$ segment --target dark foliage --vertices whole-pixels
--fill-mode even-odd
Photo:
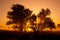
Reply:
[[[28,10],[30,9],[25,9],[24,6],[23,6],[19,4],[15,4],[10,8],[13,10],[8,12],[8,16],[7,17],[11,20],[7,22],[7,25],[12,24],[19,24],[20,26],[21,31],[22,30],[24,22],[25,21],[27,20],[29,16],[31,16],[32,11]]]
[[[51,11],[47,8],[45,11],[45,9],[41,9],[41,12],[37,15],[43,22],[40,24],[39,25],[41,26],[41,30],[45,29],[43,28],[48,28],[53,29],[51,28],[56,28],[55,25],[55,24],[50,17],[46,17],[50,15]]]
[[[37,28],[41,27],[42,29],[43,31],[43,29],[48,27],[51,28],[55,28],[55,23],[50,19],[52,18],[46,16],[49,16],[51,12],[47,7],[46,11],[45,9],[41,9],[41,13],[40,11],[38,15],[33,14],[32,16],[32,11],[28,9],[26,9],[23,5],[17,4],[15,4],[11,7],[12,11],[9,11],[7,17],[8,18],[11,20],[6,22],[8,23],[6,23],[7,25],[14,24],[16,25],[12,27],[15,28],[17,28],[21,30],[22,31],[25,24],[26,26],[26,22],[29,20],[31,24],[31,30],[32,28],[35,32]],[[37,24],[35,23],[37,18],[38,17],[43,21],[39,24]],[[19,26],[18,27],[18,25],[19,25]]]

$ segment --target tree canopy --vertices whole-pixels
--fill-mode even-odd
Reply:
[[[22,5],[18,4],[13,4],[11,8],[12,10],[13,11],[8,11],[7,18],[11,19],[9,21],[8,20],[6,24],[8,25],[12,24],[16,24],[12,26],[16,28],[18,27],[18,29],[20,29],[22,31],[24,26],[25,26],[27,21],[29,20],[31,24],[30,24],[32,28],[30,29],[33,29],[35,32],[37,28],[41,27],[42,29],[42,30],[46,27],[55,28],[55,24],[50,17],[46,17],[49,16],[51,12],[48,8],[46,9],[41,9],[41,11],[37,14],[39,15],[32,14],[32,11],[31,10],[26,8]],[[39,24],[36,24],[36,22],[37,20],[36,20],[38,17],[42,20],[40,21],[44,21]],[[38,21],[39,21],[40,20],[38,20]],[[15,25],[16,25],[16,26],[15,27]],[[18,26],[18,25],[19,25],[20,26]]]
[[[24,22],[25,21],[27,20],[30,15],[31,15],[32,11],[28,9],[25,9],[25,7],[19,4],[15,4],[11,7],[12,11],[9,11],[8,14],[7,18],[9,18],[11,20],[7,22],[7,25],[12,24],[19,24],[21,29],[22,29]]]

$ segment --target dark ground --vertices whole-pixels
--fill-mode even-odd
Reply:
[[[0,40],[60,40],[60,32],[58,31],[53,32],[45,31],[46,32],[42,31],[41,31],[37,33],[38,32],[33,33],[29,32],[31,33],[24,33],[12,31],[6,31],[0,30]]]

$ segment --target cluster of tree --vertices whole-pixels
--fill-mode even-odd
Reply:
[[[11,7],[12,11],[9,11],[7,17],[8,18],[11,20],[7,21],[6,25],[7,23],[7,25],[14,24],[16,24],[12,27],[20,29],[20,31],[22,31],[24,26],[25,26],[27,21],[29,20],[31,24],[30,23],[31,27],[30,28],[34,30],[35,32],[38,26],[38,28],[41,27],[41,31],[42,30],[46,27],[55,28],[55,24],[54,23],[51,19],[52,18],[46,16],[49,16],[51,12],[47,7],[46,11],[45,9],[41,9],[41,10],[38,15],[32,14],[32,11],[28,9],[27,9],[23,6],[19,4],[15,4]],[[37,25],[35,22],[36,22],[37,17],[38,17],[42,20],[41,23]],[[38,30],[39,30],[39,29],[38,29]]]

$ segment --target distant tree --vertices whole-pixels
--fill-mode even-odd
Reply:
[[[57,24],[57,27],[60,27],[60,24]]]
[[[31,16],[32,11],[28,9],[25,9],[24,6],[17,4],[15,4],[11,7],[12,11],[9,11],[8,14],[7,18],[9,18],[11,20],[6,23],[7,25],[12,24],[20,25],[19,26],[19,30],[20,28],[22,32],[23,28],[23,26],[25,21],[28,20],[28,17]]]

